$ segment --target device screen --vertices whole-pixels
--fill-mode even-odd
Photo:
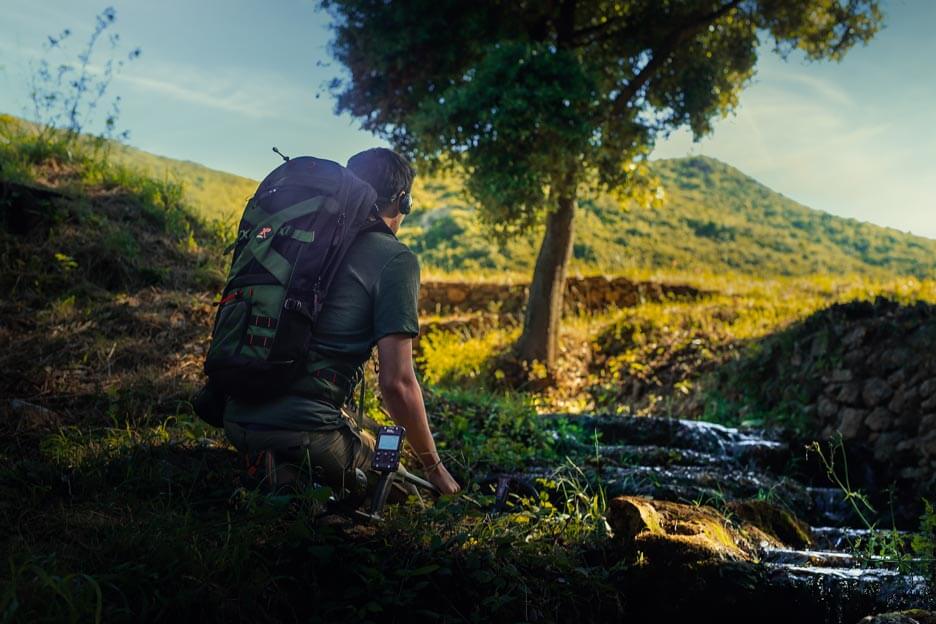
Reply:
[[[400,437],[399,435],[381,435],[379,438],[377,448],[379,450],[397,450],[399,445]]]

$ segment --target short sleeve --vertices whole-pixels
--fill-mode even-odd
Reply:
[[[374,342],[390,334],[404,334],[415,338],[419,333],[418,321],[418,298],[420,275],[419,265],[415,254],[408,250],[398,254],[384,266],[377,280],[374,295]]]

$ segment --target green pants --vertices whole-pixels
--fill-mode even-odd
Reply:
[[[276,483],[282,485],[295,482],[307,475],[317,482],[330,486],[336,493],[359,492],[360,488],[374,486],[378,476],[370,471],[375,444],[375,438],[367,432],[356,433],[349,425],[335,429],[304,431],[278,430],[257,431],[248,429],[237,423],[225,421],[224,425],[226,436],[240,453],[248,457],[271,451],[275,457]],[[410,488],[393,488],[401,491],[391,496],[391,501],[397,501],[414,491]],[[363,470],[367,479],[367,486],[356,481],[356,469]],[[406,474],[405,469],[401,464],[398,472]]]

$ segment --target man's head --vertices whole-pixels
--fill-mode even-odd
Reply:
[[[401,204],[406,201],[411,190],[414,176],[413,168],[402,156],[386,148],[373,148],[356,154],[349,159],[347,166],[355,175],[370,184],[375,190],[378,196],[377,204],[379,213],[391,229],[396,232],[405,215],[400,210]]]

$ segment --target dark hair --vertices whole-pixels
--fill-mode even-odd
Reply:
[[[392,150],[385,148],[373,148],[361,152],[351,157],[346,166],[358,177],[371,185],[377,193],[379,204],[388,202],[402,191],[410,192],[414,177],[414,170],[407,160]]]

